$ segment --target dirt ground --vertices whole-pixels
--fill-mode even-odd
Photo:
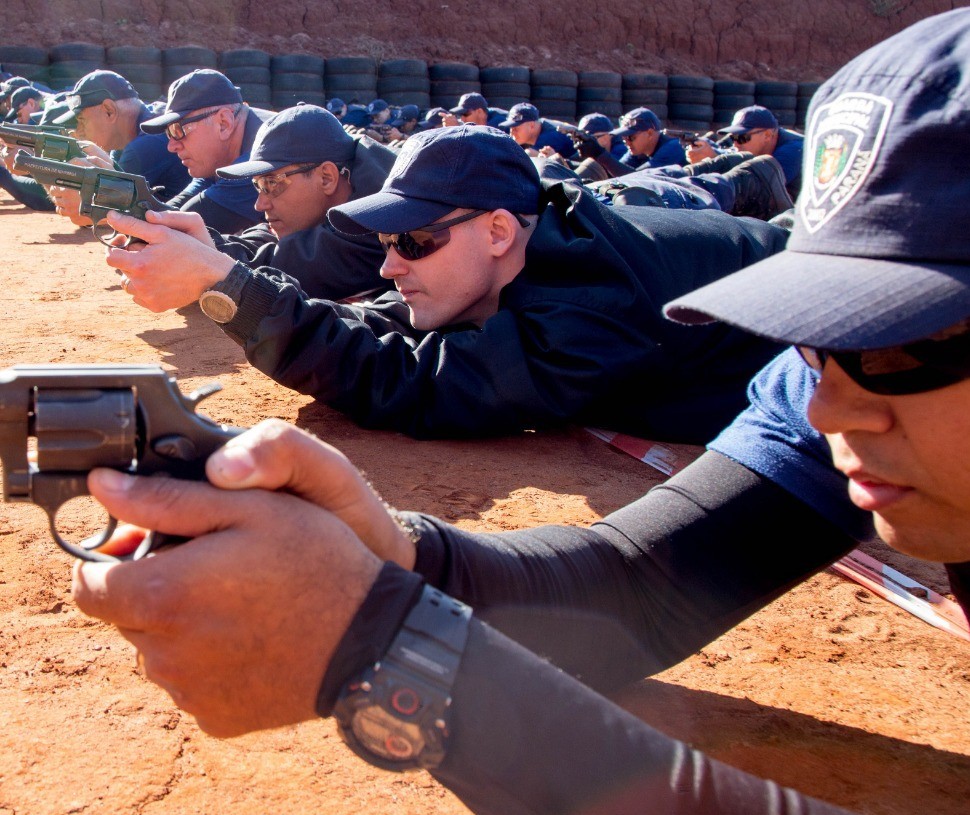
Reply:
[[[28,504],[7,504],[0,514],[0,814],[91,813],[166,815],[173,813],[403,813],[453,815],[467,810],[426,774],[394,775],[369,767],[345,749],[328,720],[223,742],[208,737],[159,690],[137,674],[134,650],[111,629],[82,616],[69,601],[70,559],[51,542],[42,510]],[[931,627],[840,577],[824,572],[768,607],[682,665],[627,690],[620,701],[642,718],[730,763],[865,814],[966,813],[970,792],[970,746],[965,719],[970,697],[970,645]],[[471,529],[512,529],[550,522],[586,524],[636,497],[661,478],[652,469],[579,430],[483,442],[417,442],[393,433],[363,431],[337,413],[284,390],[247,366],[241,351],[195,309],[154,316],[129,302],[91,235],[52,215],[32,213],[0,197],[0,227],[4,250],[0,368],[17,363],[159,362],[176,374],[183,391],[217,379],[225,389],[205,402],[202,411],[222,422],[246,427],[269,415],[295,422],[344,449],[367,473],[386,498],[397,506],[436,513]],[[896,566],[945,592],[940,569],[895,559]]]

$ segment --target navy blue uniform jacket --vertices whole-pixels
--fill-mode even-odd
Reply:
[[[524,269],[501,293],[499,311],[481,327],[458,326],[428,333],[411,330],[406,306],[394,291],[363,307],[305,298],[294,281],[269,268],[254,272],[238,263],[232,273],[247,276],[237,316],[223,327],[243,347],[250,362],[278,382],[342,410],[363,425],[396,429],[418,437],[477,436],[507,433],[570,422],[606,427],[652,438],[707,442],[744,407],[747,380],[770,358],[777,347],[720,324],[701,327],[682,327],[663,318],[663,303],[782,249],[788,233],[771,225],[718,212],[671,211],[646,207],[607,208],[577,185],[545,180],[541,216],[527,247]]]

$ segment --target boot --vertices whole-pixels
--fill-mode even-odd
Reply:
[[[687,176],[693,176],[710,173],[726,173],[741,163],[754,157],[752,153],[746,152],[727,152],[714,157],[705,159],[694,164],[689,164],[683,168]]]
[[[780,164],[771,155],[762,155],[746,161],[724,174],[723,178],[731,182],[735,190],[735,204],[730,214],[740,216],[751,216],[766,221],[795,206],[786,189],[784,174]]]

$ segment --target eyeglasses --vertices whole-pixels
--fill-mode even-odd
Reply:
[[[803,346],[796,347],[805,362],[820,373],[829,357],[834,359],[850,378],[865,390],[881,395],[892,396],[914,394],[933,390],[951,385],[970,377],[970,320],[966,320],[924,339],[904,345],[863,351],[831,351]]]
[[[168,138],[177,141],[183,140],[191,131],[186,126],[206,119],[218,113],[223,108],[216,108],[206,112],[182,119],[167,126],[165,131]]]
[[[754,134],[764,132],[764,128],[759,129],[754,129],[746,133],[738,134],[731,134],[731,137],[734,143],[738,145],[742,145],[749,142]]]
[[[274,198],[282,194],[291,182],[289,177],[295,175],[308,172],[319,165],[315,163],[301,165],[292,170],[280,173],[269,175],[263,175],[252,178],[252,182],[258,193]]]
[[[489,210],[475,210],[461,216],[411,231],[393,234],[379,233],[378,238],[386,253],[392,246],[404,260],[413,261],[427,257],[446,245],[450,240],[450,227],[469,221],[483,214]]]

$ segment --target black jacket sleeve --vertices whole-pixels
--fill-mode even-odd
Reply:
[[[277,382],[336,407],[364,426],[392,428],[416,437],[485,436],[572,422],[610,428],[653,438],[705,443],[744,407],[746,382],[776,351],[768,342],[723,325],[695,327],[677,326],[662,317],[661,305],[685,292],[767,256],[784,245],[784,230],[715,212],[671,212],[643,207],[623,218],[571,185],[558,183],[527,246],[525,269],[502,290],[499,311],[480,328],[456,325],[422,335],[406,327],[399,333],[380,333],[327,300],[308,299],[271,269],[259,269],[243,291],[237,318],[225,330],[243,347],[250,362]]]

